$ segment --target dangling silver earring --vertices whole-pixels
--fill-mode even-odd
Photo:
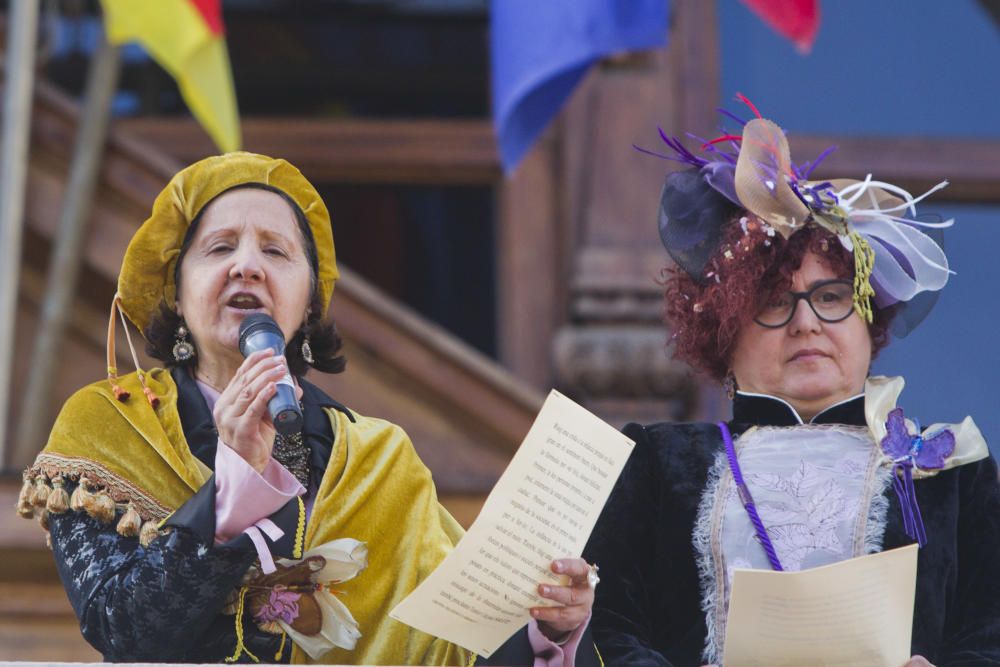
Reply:
[[[722,383],[722,387],[728,399],[732,401],[735,397],[737,386],[735,376],[731,370],[727,372],[727,373]]]
[[[312,365],[314,361],[314,359],[311,348],[308,334],[304,336],[304,338],[301,347],[301,353],[302,357],[306,362],[307,364]]]
[[[196,354],[196,350],[190,338],[189,333],[185,326],[182,323],[177,329],[175,336],[175,344],[172,349],[172,355],[177,362],[181,363],[191,360]]]

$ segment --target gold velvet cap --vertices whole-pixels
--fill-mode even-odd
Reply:
[[[236,186],[254,183],[267,185],[280,190],[289,196],[303,212],[311,230],[317,251],[318,267],[317,282],[324,314],[327,308],[338,276],[330,217],[327,208],[316,190],[297,168],[284,160],[246,152],[234,152],[201,160],[177,173],[155,200],[151,215],[138,230],[127,247],[118,281],[118,302],[121,309],[140,331],[144,331],[163,303],[173,309],[176,300],[175,265],[187,230],[198,213],[217,196]]]
[[[118,385],[115,346],[116,312],[126,315],[143,333],[163,304],[174,309],[176,299],[175,268],[183,241],[192,221],[217,196],[236,186],[256,183],[278,189],[292,199],[304,214],[313,237],[317,253],[317,281],[323,313],[327,310],[338,274],[329,212],[319,194],[298,169],[284,160],[246,152],[235,152],[203,159],[177,173],[155,200],[151,214],[134,235],[126,250],[110,315],[107,346],[108,377],[116,397],[125,402],[131,393]],[[124,327],[129,347],[144,392],[152,407],[157,407],[159,400],[146,383],[127,326]]]

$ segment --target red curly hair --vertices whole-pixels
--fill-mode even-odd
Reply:
[[[717,381],[722,381],[731,367],[732,351],[740,330],[751,323],[763,300],[778,292],[790,289],[793,274],[799,269],[806,254],[813,253],[840,278],[854,279],[854,261],[852,253],[846,250],[834,234],[812,223],[786,239],[750,214],[743,212],[726,223],[719,249],[704,269],[703,279],[699,282],[677,266],[664,269],[665,306],[665,323],[673,331],[674,356]],[[889,313],[876,309],[873,323],[869,325],[873,355],[888,343]]]

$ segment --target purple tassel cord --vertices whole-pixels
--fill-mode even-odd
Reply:
[[[734,444],[728,426],[723,422],[719,422],[718,425],[723,437],[729,464],[740,499],[755,529],[758,539],[766,554],[771,566],[774,571],[784,571],[772,542],[758,513],[751,494],[743,478],[736,454]]]
[[[912,460],[906,460],[895,464],[893,470],[893,486],[900,504],[903,516],[905,534],[916,541],[921,549],[927,542],[925,529],[916,496],[912,472],[913,465]]]

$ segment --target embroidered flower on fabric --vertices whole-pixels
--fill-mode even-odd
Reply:
[[[358,624],[345,604],[338,599],[335,586],[350,580],[367,567],[367,548],[364,543],[348,538],[342,538],[308,550],[300,560],[280,559],[275,563],[275,572],[266,575],[252,567],[244,584],[247,593],[246,601],[259,629],[276,634],[283,632],[314,660],[318,660],[329,651],[336,647],[352,651],[361,635]]]
[[[298,600],[302,597],[300,593],[287,590],[284,586],[278,585],[271,589],[268,601],[263,604],[253,615],[258,622],[269,623],[280,621],[290,624],[299,616],[299,609]]]
[[[755,427],[741,434],[737,443],[742,472],[766,529],[770,534],[776,518],[781,519],[782,535],[774,543],[785,569],[818,567],[866,553],[870,543],[879,549],[884,521],[883,493],[890,479],[868,429],[857,425],[809,425],[794,427]],[[734,569],[767,569],[770,565],[734,484],[725,450],[721,450],[711,468],[698,510],[692,541],[697,553],[702,601],[706,624],[704,663],[721,662]],[[825,516],[818,506],[821,499],[840,506]],[[786,557],[794,542],[801,542],[798,552]],[[836,546],[835,550],[823,549],[816,546]],[[836,480],[836,485],[827,486],[828,480]]]
[[[765,501],[758,504],[758,509],[784,566],[786,570],[800,570],[804,560],[810,553],[821,550],[837,553],[843,549],[836,529],[841,522],[853,520],[854,514],[849,506],[845,492],[837,480],[822,474],[820,468],[804,460],[790,477],[784,477],[771,473],[756,473],[748,477],[751,488],[762,488],[787,497],[788,501]]]

